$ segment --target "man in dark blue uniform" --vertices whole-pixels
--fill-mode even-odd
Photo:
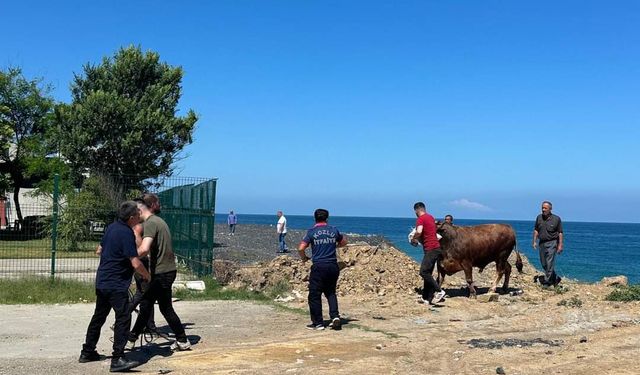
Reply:
[[[96,351],[96,346],[100,336],[100,332],[111,309],[115,311],[115,320],[113,350],[110,371],[115,372],[126,371],[141,364],[135,361],[129,361],[124,358],[124,350],[129,333],[131,316],[129,310],[129,298],[128,291],[134,270],[140,274],[145,280],[150,280],[150,275],[139,259],[134,234],[132,228],[140,222],[140,214],[136,202],[126,201],[121,204],[118,210],[118,219],[107,228],[101,242],[100,261],[96,276],[96,305],[94,313],[87,330],[86,337],[79,359],[80,363],[96,361],[103,359]]]
[[[311,246],[311,257],[312,263],[309,279],[309,288],[308,301],[312,323],[306,327],[313,330],[321,330],[325,329],[323,320],[321,295],[324,294],[328,302],[331,322],[330,327],[337,330],[341,329],[341,324],[336,293],[336,287],[339,274],[339,268],[337,263],[336,248],[347,245],[347,239],[334,227],[327,224],[329,213],[326,209],[318,209],[314,212],[315,226],[307,231],[298,248],[301,259],[305,262],[310,259],[305,254],[306,247]]]

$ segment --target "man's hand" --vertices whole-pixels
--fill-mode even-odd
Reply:
[[[563,244],[559,244],[557,248],[557,254],[561,254],[563,250]]]
[[[311,259],[308,256],[304,255],[302,256],[301,254],[301,259],[303,263],[305,263],[309,260]]]
[[[533,249],[537,249],[537,243],[534,241],[532,244]]]
[[[415,247],[419,245],[419,243],[417,239],[413,238],[410,243],[411,245]]]

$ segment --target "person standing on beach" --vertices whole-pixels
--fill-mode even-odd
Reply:
[[[424,254],[420,269],[420,275],[424,280],[421,302],[428,304],[436,304],[444,299],[445,293],[434,279],[432,275],[433,270],[438,260],[442,257],[442,253],[436,233],[436,226],[434,217],[427,213],[425,204],[421,202],[414,203],[414,211],[417,217],[416,224],[416,228],[411,243],[414,247],[422,242]]]
[[[532,248],[539,248],[539,252],[541,264],[545,272],[544,279],[541,280],[542,285],[547,287],[557,285],[561,279],[555,274],[555,264],[556,254],[560,254],[563,250],[563,241],[564,237],[561,218],[552,213],[552,203],[548,201],[543,201],[541,207],[542,213],[537,216],[534,227]]]
[[[231,210],[228,216],[228,217],[229,235],[233,236],[235,232],[235,228],[237,223],[237,215],[233,212],[235,211]]]
[[[282,211],[277,211],[277,215],[279,219],[278,219],[276,227],[278,235],[279,248],[278,253],[284,253],[288,252],[288,248],[286,244],[285,239],[287,232],[287,220]]]
[[[347,239],[334,227],[327,223],[329,212],[324,209],[318,209],[314,211],[315,226],[308,230],[299,245],[298,249],[301,259],[305,262],[310,258],[304,253],[307,247],[311,246],[311,255],[312,264],[309,277],[309,288],[308,301],[311,319],[311,323],[305,327],[314,330],[324,330],[324,326],[321,297],[323,292],[328,302],[331,322],[329,326],[336,330],[341,329],[341,323],[336,292],[336,287],[339,274],[339,269],[337,261],[336,248],[347,245]]]
[[[172,285],[175,280],[177,272],[175,256],[172,247],[172,240],[169,228],[165,221],[156,215],[162,210],[156,194],[143,194],[142,201],[138,203],[143,223],[143,238],[139,250],[142,255],[150,253],[150,267],[152,278],[140,305],[140,312],[131,331],[127,345],[127,349],[133,349],[138,336],[143,332],[155,303],[157,301],[161,313],[174,333],[177,340],[169,347],[173,350],[187,350],[191,347],[182,324],[172,305]]]
[[[124,351],[130,326],[131,316],[129,309],[129,296],[128,291],[134,270],[140,274],[144,280],[150,280],[150,275],[138,258],[138,253],[132,228],[140,222],[140,212],[135,201],[125,201],[120,205],[117,215],[117,221],[108,226],[106,230],[100,245],[100,262],[97,270],[95,287],[96,297],[95,310],[87,329],[85,341],[78,362],[83,363],[102,360],[96,349],[102,327],[111,309],[115,311],[115,318],[113,348],[110,371],[115,372],[126,371],[139,365],[139,362],[126,360],[124,356]]]
[[[453,216],[449,214],[447,214],[444,219],[444,222],[449,224],[452,225],[453,225]]]

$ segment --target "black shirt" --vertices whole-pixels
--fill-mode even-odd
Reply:
[[[538,237],[541,242],[546,242],[559,239],[559,233],[563,233],[562,223],[560,217],[556,215],[552,214],[545,219],[542,214],[537,216],[534,228],[538,233]]]
[[[102,249],[100,257],[100,263],[97,271],[96,280],[96,289],[113,290],[128,290],[134,270],[130,260],[131,257],[137,257],[137,252],[134,234],[131,228],[124,222],[118,220],[107,227],[106,231],[101,243]]]

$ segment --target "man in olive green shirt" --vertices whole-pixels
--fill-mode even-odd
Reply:
[[[186,336],[184,328],[172,305],[172,285],[176,277],[176,264],[175,255],[172,248],[171,234],[168,226],[163,219],[155,215],[160,212],[161,207],[158,197],[154,194],[144,194],[142,198],[137,200],[143,222],[143,238],[138,252],[144,254],[150,253],[150,265],[151,281],[140,305],[140,313],[131,332],[127,348],[131,349],[135,346],[135,342],[144,329],[154,303],[158,302],[160,311],[165,318],[176,337],[176,341],[171,346],[171,350],[190,350],[190,344]]]

